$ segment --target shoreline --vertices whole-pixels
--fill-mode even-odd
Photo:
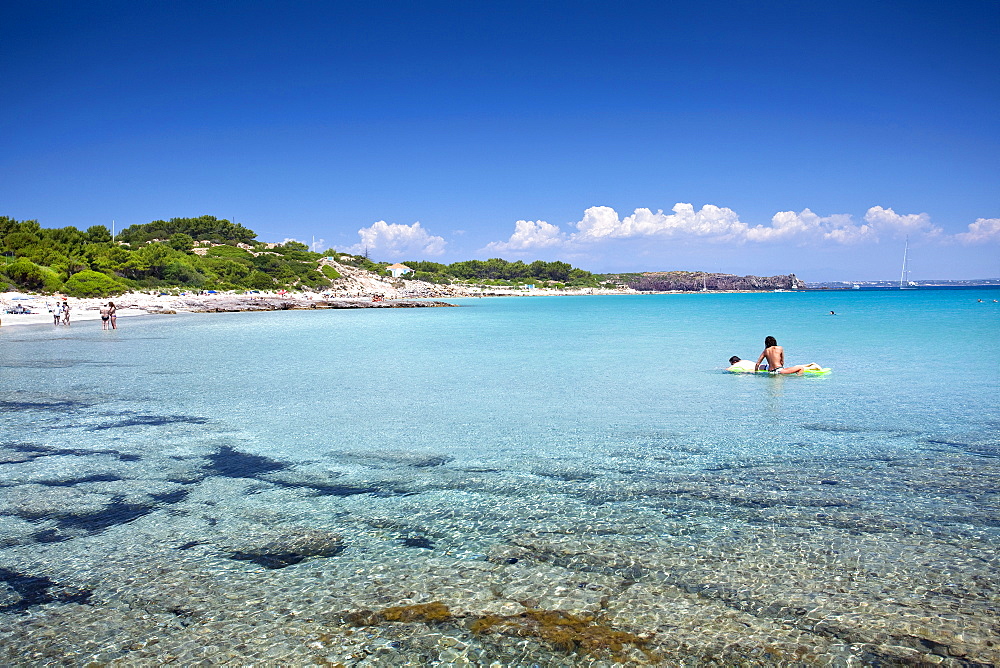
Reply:
[[[618,290],[587,288],[561,290],[541,289],[528,291],[511,288],[481,288],[457,290],[453,288],[428,295],[420,291],[390,296],[375,302],[372,294],[325,296],[321,293],[279,294],[275,293],[241,294],[218,293],[214,294],[154,295],[137,291],[110,298],[80,298],[7,292],[0,294],[0,329],[14,326],[52,324],[52,309],[57,302],[68,301],[71,311],[71,323],[98,321],[100,307],[110,301],[117,305],[117,317],[126,318],[147,315],[165,315],[181,313],[212,313],[287,310],[322,310],[337,309],[457,307],[447,300],[492,297],[610,296],[623,295],[628,296],[730,294],[768,293],[773,291],[737,290],[685,291],[638,291],[626,288]],[[32,313],[7,313],[18,305],[27,308]]]
[[[181,313],[211,313],[284,310],[315,310],[369,308],[396,308],[451,307],[455,305],[441,301],[417,298],[373,301],[371,297],[355,297],[327,298],[310,294],[293,296],[272,294],[244,295],[217,294],[209,295],[151,295],[143,293],[128,293],[110,299],[86,298],[65,298],[70,307],[70,327],[77,323],[100,321],[100,307],[109,302],[116,303],[118,319],[147,315],[165,315]],[[53,309],[57,302],[64,302],[62,297],[5,293],[0,296],[0,328],[30,325],[53,325]],[[7,311],[20,305],[31,313],[8,313]],[[11,294],[21,295],[11,298]]]

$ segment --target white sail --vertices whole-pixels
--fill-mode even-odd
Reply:
[[[910,289],[914,289],[913,284],[908,281],[908,275],[909,271],[908,266],[908,235],[905,241],[902,267],[899,285],[899,290]]]

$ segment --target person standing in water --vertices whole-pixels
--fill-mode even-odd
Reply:
[[[114,303],[109,301],[107,306],[109,310],[110,324],[112,329],[117,329],[116,320],[116,316],[117,308]]]
[[[110,312],[110,307],[107,305],[102,305],[99,310],[102,323],[102,327],[105,331],[109,329]]]
[[[68,302],[64,301],[62,305],[62,311],[63,315],[62,320],[62,324],[66,326],[70,326],[70,307]]]

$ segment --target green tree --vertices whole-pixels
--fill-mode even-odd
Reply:
[[[240,284],[253,273],[254,270],[250,264],[224,258],[206,258],[203,263],[217,279],[220,282],[236,286]]]
[[[182,260],[175,260],[168,263],[163,270],[163,280],[172,285],[194,287],[200,287],[204,285],[206,280],[205,276],[194,267]]]
[[[243,284],[250,289],[261,290],[265,290],[265,291],[274,289],[277,285],[274,279],[262,272],[255,270],[245,279]]]
[[[67,280],[76,272],[89,268],[87,264],[85,255],[82,247],[72,247],[67,249],[64,266],[65,278]]]
[[[545,272],[548,279],[556,281],[563,282],[568,280],[573,267],[567,263],[558,261],[547,263]]]
[[[4,247],[18,255],[24,255],[28,249],[39,244],[41,238],[37,234],[27,231],[18,230],[4,235]]]
[[[127,227],[119,235],[120,239],[131,244],[141,244],[156,239],[166,240],[176,233],[184,233],[199,241],[206,240],[220,243],[231,242],[250,242],[257,236],[253,231],[224,219],[219,219],[208,215],[195,218],[173,218],[168,221],[159,220],[146,224],[138,224]]]
[[[88,242],[93,243],[107,243],[112,242],[112,236],[109,230],[104,225],[95,225],[88,228],[86,233]]]
[[[182,232],[178,232],[171,235],[169,239],[168,244],[172,249],[186,253],[190,252],[193,248],[194,240],[191,235]]]
[[[109,244],[89,244],[84,247],[84,253],[91,268],[109,274],[123,272],[131,257],[131,251],[127,250],[120,245],[107,243]]]

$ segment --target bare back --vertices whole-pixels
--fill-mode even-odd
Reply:
[[[784,367],[784,352],[782,346],[775,345],[766,348],[761,354],[758,359],[756,365],[759,368],[761,362],[766,359],[768,366],[768,370],[773,371]]]

